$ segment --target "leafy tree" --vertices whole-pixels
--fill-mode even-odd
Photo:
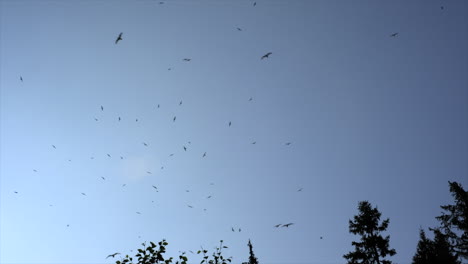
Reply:
[[[440,232],[447,237],[449,243],[451,248],[460,258],[468,259],[468,191],[465,191],[459,183],[449,181],[450,191],[455,200],[455,204],[440,206],[444,211],[441,215],[435,218],[441,223]]]
[[[418,242],[417,251],[413,258],[412,264],[438,264],[442,263],[447,264],[459,264],[460,262],[455,254],[452,253],[449,243],[446,236],[440,232],[441,231],[437,229],[433,229],[435,237],[434,240],[431,240],[426,237],[424,230],[420,229],[420,241]]]
[[[384,220],[379,226],[379,223],[381,214],[377,208],[373,208],[371,204],[367,201],[361,201],[358,205],[359,214],[354,216],[354,220],[349,220],[349,232],[362,236],[360,242],[353,241],[352,244],[355,248],[355,250],[344,255],[343,257],[348,260],[348,264],[391,264],[392,262],[384,259],[387,255],[392,256],[396,254],[395,249],[389,249],[389,242],[390,236],[382,237],[381,232],[385,231],[389,224],[389,219]]]
[[[166,251],[165,247],[169,244],[164,239],[156,244],[152,242],[147,247],[146,243],[142,243],[143,248],[138,250],[138,252],[135,256],[138,262],[133,262],[133,257],[127,255],[120,260],[116,261],[116,264],[169,264],[174,262],[172,257],[165,259],[163,255]],[[206,263],[207,264],[227,264],[232,261],[232,257],[226,258],[222,257],[222,249],[228,247],[222,245],[223,241],[221,239],[220,245],[213,254],[213,259],[209,259],[209,256],[207,255],[208,251],[203,249],[198,251],[197,254],[203,253],[203,258],[200,264]],[[182,252],[175,264],[187,264],[188,258],[185,256],[185,252]]]

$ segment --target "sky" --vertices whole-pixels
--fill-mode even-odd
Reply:
[[[390,246],[398,252],[390,259],[399,264],[411,263],[419,237],[419,228],[436,227],[441,205],[453,203],[447,181],[456,181],[468,189],[468,1],[380,1],[256,0],[211,0],[97,0],[0,0],[0,263],[114,263],[119,257],[105,259],[111,253],[134,254],[144,241],[169,241],[167,258],[186,251],[190,263],[199,263],[202,258],[189,252],[204,248],[211,252],[221,239],[227,247],[222,254],[237,263],[249,260],[247,242],[251,239],[255,254],[262,264],[347,263],[342,256],[353,249],[351,242],[360,238],[349,233],[348,222],[357,212],[358,201],[368,200],[389,220]],[[295,223],[288,227],[273,227],[285,223]],[[114,43],[121,32],[122,40]]]

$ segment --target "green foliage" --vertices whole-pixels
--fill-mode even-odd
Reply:
[[[452,253],[447,237],[443,234],[437,229],[433,230],[435,236],[434,240],[431,240],[426,237],[424,230],[420,229],[420,241],[418,242],[416,254],[413,256],[413,260],[412,264],[438,264],[442,263],[447,264],[459,264],[460,262],[455,254]]]
[[[379,226],[379,224],[381,213],[367,201],[361,201],[358,206],[359,214],[355,216],[353,221],[349,220],[349,232],[362,236],[360,242],[352,242],[352,244],[355,248],[355,251],[345,254],[343,257],[348,260],[348,264],[391,264],[392,262],[384,259],[387,255],[392,256],[396,254],[395,249],[389,249],[389,242],[390,236],[383,237],[379,234],[386,230],[389,224],[389,219],[384,220]]]
[[[444,211],[441,216],[435,218],[441,223],[440,232],[446,236],[452,250],[461,258],[468,259],[468,191],[465,191],[459,183],[449,181],[450,191],[455,200],[455,204],[442,206],[441,207]]]

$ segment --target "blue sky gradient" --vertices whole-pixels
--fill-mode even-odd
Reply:
[[[269,1],[227,0],[166,0],[162,1],[130,0],[107,1],[1,0],[0,5],[0,263],[114,263],[105,256],[114,252],[129,253],[145,241],[168,240],[168,256],[203,247],[211,251],[222,238],[229,248],[225,251],[237,264],[248,259],[247,241],[251,238],[258,261],[265,264],[346,263],[342,256],[352,250],[351,241],[359,239],[348,233],[348,221],[356,214],[359,201],[368,200],[390,219],[390,244],[398,253],[391,259],[400,264],[410,263],[419,238],[419,227],[436,227],[441,205],[452,203],[447,181],[456,181],[468,188],[468,1]],[[187,253],[191,263],[199,263],[200,257]],[[274,228],[275,224],[296,223],[288,228]],[[113,43],[121,31],[123,39],[117,44]],[[268,59],[259,59],[268,52],[272,52]]]

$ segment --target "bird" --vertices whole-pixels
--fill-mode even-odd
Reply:
[[[121,117],[118,117],[118,121],[121,121]]]
[[[175,122],[176,118],[176,116],[173,117],[173,122]]]
[[[118,36],[116,40],[115,39],[115,44],[117,44],[121,39],[122,41],[122,33],[123,35],[122,31]]]
[[[231,122],[230,120],[229,122],[229,127],[230,127],[232,123]]]
[[[21,75],[20,77],[20,81],[23,82],[23,79]]]
[[[16,194],[18,194],[18,192],[16,191],[13,192]]]
[[[125,158],[122,156],[120,156],[120,159],[123,160]]]
[[[159,105],[158,103],[157,108],[160,108],[160,104]]]
[[[149,171],[146,171],[147,174],[153,174]]]
[[[235,232],[234,228],[232,226],[231,230],[232,228],[232,232]]]
[[[157,190],[157,187],[153,185],[152,186],[153,188]]]
[[[112,156],[109,154],[106,155],[110,158]]]
[[[138,118],[136,118],[136,122],[138,122]]]
[[[148,144],[144,142],[142,143],[146,148],[148,145]]]
[[[173,153],[169,155],[170,157],[175,155],[173,154],[175,153]]]
[[[289,224],[285,224],[281,227],[290,227],[288,226],[295,224],[293,223],[287,223]]]
[[[186,192],[191,192],[188,190],[186,190]]]
[[[391,33],[390,37],[395,37],[400,33],[397,32],[392,34]]]
[[[190,208],[192,208],[194,207],[190,205],[186,205]]]
[[[202,157],[206,157],[206,153],[205,151]]]
[[[441,6],[440,9],[443,10],[444,8],[444,6]]]
[[[90,159],[94,159],[94,157],[90,157]]]
[[[292,144],[291,142],[287,142],[287,143],[284,144],[288,146]]]
[[[86,196],[86,194],[82,192],[81,194],[84,196]]]
[[[242,31],[242,29],[238,27],[237,28],[238,31]]]
[[[273,52],[269,52],[267,53],[261,57],[262,60],[266,58],[270,58],[269,57],[272,53]]]
[[[278,224],[273,227],[276,227],[277,228],[281,226],[283,224]]]
[[[142,214],[140,212],[136,212],[136,214]]]
[[[101,111],[105,110],[104,109],[102,105],[101,106]]]
[[[301,188],[297,190],[297,192],[301,192],[303,188]]]
[[[127,184],[123,184],[122,187],[125,187],[126,185]]]
[[[184,58],[183,60],[188,62],[192,60],[189,58]]]
[[[239,228],[239,232],[241,232],[241,228]]]
[[[208,199],[212,197],[212,196],[211,195],[206,198]]]
[[[100,177],[104,180],[105,180],[105,177]]]
[[[182,105],[182,101],[180,101],[179,105]]]
[[[116,255],[120,255],[120,253],[116,252],[116,253],[108,255],[106,258],[106,259],[110,257],[115,258]]]
[[[99,121],[97,120],[99,119],[95,118],[94,117],[95,121]]]
[[[320,235],[320,239],[323,239],[322,235],[321,237]]]
[[[56,149],[56,146],[54,145],[51,146],[55,149]]]
[[[164,166],[161,166],[160,170],[161,168],[161,170],[164,169]]]
[[[37,170],[35,169],[32,170],[35,172],[37,172]]]
[[[69,227],[69,224],[67,224],[67,227]]]
[[[255,2],[254,1],[253,6],[256,6],[257,3]]]
[[[254,99],[251,97],[250,96],[249,101],[252,101]]]
[[[67,160],[70,162],[73,160],[69,159]]]
[[[183,148],[185,152],[187,149],[184,145]]]
[[[255,141],[250,144],[256,144],[256,141]]]

